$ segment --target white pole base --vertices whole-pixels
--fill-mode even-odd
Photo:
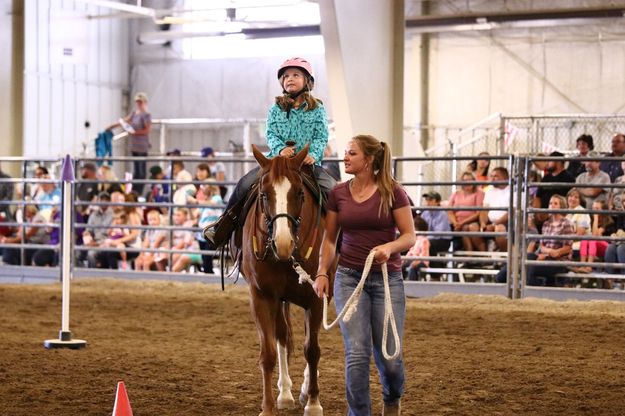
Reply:
[[[48,349],[59,348],[63,348],[78,349],[86,347],[88,341],[76,339],[72,339],[70,331],[59,331],[59,339],[49,339],[44,341],[44,347]]]

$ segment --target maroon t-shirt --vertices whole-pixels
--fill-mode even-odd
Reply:
[[[339,265],[358,270],[363,270],[365,262],[372,248],[387,243],[396,239],[397,228],[391,211],[411,204],[404,190],[399,184],[394,187],[394,201],[390,211],[386,214],[382,211],[378,216],[381,198],[378,190],[367,200],[359,203],[352,198],[348,181],[334,187],[328,198],[327,209],[338,213],[338,226],[343,230]],[[388,271],[401,271],[402,260],[399,253],[393,253],[387,263]],[[377,272],[381,271],[381,266],[374,264],[372,270]]]

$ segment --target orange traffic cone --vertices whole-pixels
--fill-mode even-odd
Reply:
[[[133,414],[128,397],[125,386],[123,381],[119,381],[117,386],[117,390],[115,400],[112,416],[132,416]]]

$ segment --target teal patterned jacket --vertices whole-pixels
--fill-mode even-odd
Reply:
[[[305,111],[306,104],[297,109],[292,109],[287,119],[287,112],[284,111],[275,103],[268,112],[266,135],[268,145],[270,149],[268,157],[273,157],[278,156],[280,151],[286,147],[286,140],[292,140],[296,142],[296,151],[300,151],[306,144],[310,144],[309,153],[315,160],[315,165],[320,165],[323,158],[325,148],[328,141],[328,132],[327,117],[325,109],[321,103],[316,109],[309,111]]]

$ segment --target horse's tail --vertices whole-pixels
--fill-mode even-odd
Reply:
[[[282,326],[279,324],[278,334],[278,338],[282,345],[286,346],[287,350],[287,356],[290,357],[294,349],[294,345],[293,341],[291,320],[290,313],[290,302],[284,301],[280,309],[282,314],[280,321],[283,323],[283,329],[279,327]]]

